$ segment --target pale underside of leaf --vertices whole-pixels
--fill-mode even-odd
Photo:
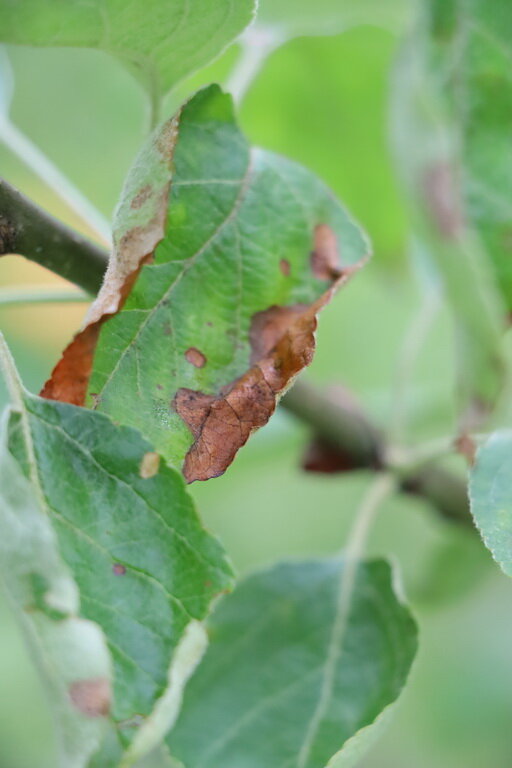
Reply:
[[[37,497],[15,460],[7,451],[4,419],[0,449],[0,518],[2,533],[0,541],[0,579],[25,636],[34,663],[40,673],[42,685],[55,726],[56,744],[56,765],[60,768],[84,768],[104,737],[110,705],[111,662],[103,634],[97,624],[81,618],[77,587],[69,570],[60,557],[56,540],[45,510],[39,507]]]
[[[114,739],[108,742],[116,760],[148,722],[153,723],[153,741],[161,726],[161,738],[168,724],[159,701],[165,693],[174,653],[190,623],[204,620],[213,598],[231,585],[231,570],[218,543],[202,529],[179,474],[161,462],[149,473],[140,471],[151,448],[134,430],[114,426],[106,416],[70,405],[51,402],[24,394],[22,419],[15,413],[10,420],[9,448],[32,481],[39,484],[39,492],[56,533],[63,559],[72,570],[80,593],[82,615],[102,626],[114,665],[114,695],[111,711]],[[75,689],[76,697],[88,707],[89,689]],[[105,757],[99,765],[118,765]]]

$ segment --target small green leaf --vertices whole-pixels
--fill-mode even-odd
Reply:
[[[487,547],[506,574],[512,577],[512,430],[503,430],[493,434],[478,451],[475,464],[470,473],[469,491],[471,510],[477,526]]]
[[[500,282],[506,304],[512,306],[512,292],[508,295],[510,252],[505,235],[512,225],[512,215],[503,200],[510,199],[510,174],[506,171],[509,153],[500,149],[509,142],[508,93],[512,97],[509,60],[497,69],[496,50],[492,59],[482,48],[484,38],[492,48],[489,32],[479,18],[483,4],[450,0],[430,0],[423,4],[417,25],[403,52],[397,71],[394,104],[394,135],[397,158],[415,209],[417,234],[441,273],[456,318],[459,365],[460,405],[470,427],[480,421],[494,406],[504,384],[505,365],[501,342],[502,326],[505,310],[498,288]],[[487,4],[489,18],[506,5],[500,0],[492,8]],[[499,99],[490,96],[495,86],[500,89]],[[491,108],[490,99],[500,107]],[[492,189],[493,203],[487,200]]]
[[[272,26],[286,39],[304,35],[335,35],[349,28],[363,24],[381,25],[393,29],[401,27],[408,15],[410,0],[337,0],[319,0],[315,2],[308,0],[260,0],[257,20],[258,24]]]
[[[110,695],[111,663],[104,637],[98,625],[80,616],[78,589],[69,570],[60,557],[54,532],[31,487],[16,462],[6,449],[4,419],[0,449],[0,579],[23,629],[35,663],[40,673],[51,714],[55,724],[58,768],[85,768],[93,751],[97,749],[106,730]]]
[[[92,3],[73,0],[5,0],[0,5],[0,40],[11,43],[34,45],[96,48],[107,52],[122,60],[144,85],[155,101],[183,78],[207,63],[221,52],[251,21],[254,11],[254,0],[203,0],[199,2],[184,0],[97,0]]]
[[[189,768],[319,768],[350,765],[369,733],[364,730],[397,698],[405,684],[416,649],[416,626],[406,607],[395,597],[390,566],[382,560],[360,563],[351,588],[347,565],[340,559],[304,563],[283,564],[245,579],[231,596],[224,598],[209,622],[210,647],[186,690],[182,712],[167,740],[172,753]]]
[[[231,586],[232,574],[220,545],[202,528],[180,474],[165,465],[135,430],[116,426],[103,414],[34,397],[22,390],[11,369],[10,378],[16,408],[9,419],[9,450],[30,480],[35,493],[56,534],[63,560],[72,571],[80,593],[81,615],[102,627],[113,659],[114,674],[111,716],[116,732],[105,747],[109,756],[100,762],[103,768],[114,764],[126,749],[123,766],[128,765],[158,743],[176,715],[181,689],[203,650],[197,634],[214,597]]]

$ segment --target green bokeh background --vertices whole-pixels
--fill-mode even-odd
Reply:
[[[319,327],[317,356],[306,376],[320,384],[341,383],[349,387],[377,422],[387,426],[398,353],[421,298],[421,290],[407,262],[407,211],[394,176],[387,134],[390,72],[398,43],[390,32],[364,27],[330,38],[296,39],[272,54],[241,107],[241,123],[253,142],[297,159],[323,177],[364,225],[374,242],[375,259],[323,313]],[[512,585],[493,563],[475,535],[445,524],[425,503],[401,496],[384,504],[368,545],[371,552],[389,555],[400,565],[404,588],[420,624],[420,652],[407,690],[398,704],[391,727],[363,761],[364,768],[512,768]],[[298,467],[308,432],[280,411],[267,428],[256,435],[224,477],[190,488],[208,526],[220,536],[240,573],[282,558],[328,554],[341,547],[370,477],[367,473],[328,477],[303,474]],[[109,56],[88,51],[12,48],[10,53],[17,83],[12,112],[16,124],[110,217],[127,169],[146,133],[147,117],[144,96],[130,76]],[[18,631],[3,597],[0,601],[0,768],[54,768],[49,714]],[[410,442],[449,434],[453,428],[452,398],[453,374],[451,328],[447,312],[441,310],[418,361],[405,404]],[[26,385],[37,392],[79,321],[84,308],[57,305],[0,309],[0,325],[12,347]],[[55,196],[0,144],[0,174],[70,224],[80,225]],[[0,286],[49,280],[47,273],[17,257],[0,260]],[[212,80],[224,81],[238,55],[235,47],[168,99],[167,111],[195,87]]]

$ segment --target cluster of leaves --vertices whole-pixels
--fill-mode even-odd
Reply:
[[[185,768],[284,768],[342,768],[353,764],[405,684],[416,649],[416,626],[398,593],[389,563],[343,557],[277,566],[234,585],[233,571],[219,542],[202,527],[185,484],[224,473],[252,432],[267,423],[280,397],[313,357],[317,313],[366,261],[370,245],[360,228],[321,182],[305,169],[279,156],[249,147],[235,120],[231,98],[214,85],[197,93],[147,140],[128,175],[113,224],[113,250],[105,280],[83,327],[68,346],[39,398],[24,391],[6,347],[1,352],[13,402],[2,423],[0,463],[1,574],[45,679],[58,739],[58,765],[74,768],[127,768],[165,742],[169,761]],[[482,0],[429,0],[404,52],[394,116],[400,161],[413,203],[420,250],[436,263],[455,314],[460,349],[461,427],[467,429],[495,408],[506,374],[501,329],[512,298],[507,260],[511,245],[505,122],[495,103],[496,89],[510,97],[510,13],[497,14]],[[255,14],[252,0],[206,0],[202,3],[104,0],[94,4],[5,0],[0,7],[0,39],[13,43],[96,47],[118,56],[148,89],[155,115],[163,94],[186,75],[208,62],[245,29]],[[470,484],[474,513],[485,540],[505,569],[511,570],[512,499],[508,480],[512,438],[502,433],[483,446]],[[263,0],[253,31],[273,29],[275,45],[297,35],[331,33],[362,22],[389,22],[405,13],[400,1],[385,10],[378,1],[314,3]]]

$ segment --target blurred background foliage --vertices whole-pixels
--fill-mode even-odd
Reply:
[[[379,425],[388,425],[398,354],[423,292],[409,263],[407,211],[394,174],[388,138],[388,94],[398,40],[390,31],[364,26],[329,38],[295,38],[271,55],[241,106],[241,123],[252,142],[299,160],[326,180],[366,228],[374,244],[375,259],[323,313],[319,327],[317,356],[306,376],[320,384],[339,383],[349,386]],[[399,703],[390,729],[363,761],[364,768],[512,768],[512,653],[512,589],[474,533],[445,524],[424,502],[403,496],[389,500],[381,511],[370,541],[370,552],[389,554],[400,564],[405,591],[420,622],[420,651],[409,685]],[[208,527],[219,535],[241,573],[281,558],[330,554],[342,544],[370,476],[364,473],[327,477],[302,473],[299,458],[309,435],[287,415],[279,412],[267,428],[256,435],[224,477],[190,487]],[[116,61],[97,51],[9,48],[16,83],[12,119],[83,191],[107,217],[111,215],[126,172],[148,127],[145,99],[136,83]],[[0,768],[53,768],[49,716],[18,631],[2,597],[0,601],[0,680]],[[409,442],[450,434],[453,428],[453,364],[451,328],[447,312],[440,311],[417,363],[405,407]],[[37,392],[84,314],[85,306],[61,304],[0,308],[0,325],[11,345],[26,385]],[[62,203],[0,144],[0,174],[68,224],[81,227]],[[0,259],[0,285],[60,284],[64,281],[17,256]],[[218,61],[179,87],[166,104],[167,114],[196,87],[213,80],[225,82],[239,54],[234,45]]]

